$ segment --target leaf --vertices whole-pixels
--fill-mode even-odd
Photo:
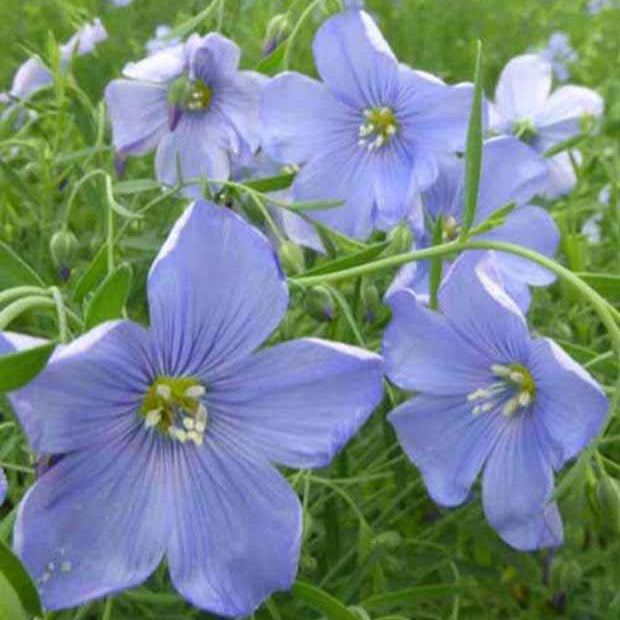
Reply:
[[[291,591],[292,596],[297,600],[311,607],[325,616],[329,620],[359,620],[359,616],[348,610],[346,606],[333,596],[322,590],[307,583],[300,581],[296,581]]]
[[[76,284],[74,292],[74,298],[77,302],[81,302],[85,297],[105,276],[107,267],[107,247],[104,243],[96,253],[91,262]]]
[[[390,241],[385,241],[370,246],[365,249],[346,256],[318,266],[308,270],[298,277],[320,275],[337,271],[357,266],[365,263],[379,256],[390,245]]]
[[[468,127],[465,157],[465,200],[464,219],[460,238],[464,240],[475,219],[475,214],[477,205],[480,177],[482,153],[482,100],[481,67],[482,46],[480,41],[478,41],[474,83],[474,92]]]
[[[605,297],[620,298],[620,275],[601,273],[582,273],[584,272],[576,274],[598,292]]]
[[[423,599],[438,597],[442,598],[448,596],[467,592],[471,592],[474,588],[473,584],[459,583],[451,584],[437,584],[416,586],[402,590],[374,595],[365,600],[361,603],[365,608],[400,607],[408,607],[413,603]]]
[[[44,282],[32,268],[14,253],[10,247],[0,241],[0,289],[10,288],[21,285],[45,286]]]
[[[0,356],[0,393],[10,392],[20,388],[28,383],[42,371],[45,366],[55,347],[55,343],[47,343],[42,345]]]
[[[285,41],[278,46],[266,57],[259,62],[255,70],[265,75],[272,76],[281,71],[284,70],[284,61],[286,53],[287,42]]]
[[[132,267],[127,263],[123,263],[110,274],[106,278],[96,290],[87,308],[85,318],[85,328],[90,329],[95,326],[108,320],[119,318],[125,305],[130,291],[132,278]]]
[[[129,180],[116,183],[113,187],[115,195],[130,195],[150,191],[160,190],[162,186],[159,182],[151,179],[137,179],[135,180]]]
[[[4,599],[7,591],[15,594],[26,616],[43,618],[43,612],[40,600],[36,588],[25,569],[19,560],[5,544],[0,541],[0,575],[5,579],[0,582],[0,605],[7,605],[8,601]],[[0,615],[4,618],[19,619],[20,615]]]
[[[341,200],[324,200],[320,201],[294,202],[282,207],[294,212],[314,210],[323,210],[330,209],[341,206],[344,202]]]
[[[261,193],[266,193],[286,189],[291,185],[294,179],[295,175],[293,172],[276,176],[254,179],[244,182],[245,186]]]

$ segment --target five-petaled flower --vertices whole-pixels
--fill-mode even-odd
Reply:
[[[559,231],[551,216],[542,208],[528,203],[538,194],[544,193],[548,180],[546,162],[535,150],[511,136],[501,136],[486,141],[483,146],[477,207],[473,227],[481,225],[500,209],[514,203],[515,207],[498,227],[472,235],[472,239],[482,239],[507,242],[529,248],[549,257],[555,255],[559,242]],[[421,205],[424,210],[424,218],[434,228],[438,217],[442,216],[443,241],[453,241],[459,237],[465,210],[464,186],[465,182],[465,169],[463,157],[449,156],[441,160],[439,176],[436,183],[422,195]],[[529,306],[531,297],[529,286],[546,286],[555,280],[554,274],[533,262],[505,252],[495,256],[498,273],[504,288],[524,312]],[[421,264],[413,263],[403,266],[389,290],[389,294],[403,288],[410,288],[422,296],[428,293],[428,261]],[[419,248],[427,243],[432,233],[415,231],[417,235],[416,244]],[[469,256],[482,253],[467,252]]]
[[[70,607],[143,582],[166,556],[172,581],[181,594],[195,605],[221,615],[247,616],[274,590],[289,588],[296,574],[301,538],[301,509],[298,498],[271,463],[307,468],[325,466],[366,420],[382,397],[381,357],[353,347],[314,339],[295,340],[255,351],[281,321],[289,302],[286,282],[268,240],[235,214],[210,203],[200,202],[190,206],[173,229],[153,265],[148,278],[149,330],[129,321],[106,322],[55,353],[47,368],[29,385],[11,395],[11,401],[37,454],[64,455],[30,489],[18,510],[14,546],[37,583],[47,609]]]
[[[438,155],[463,149],[472,91],[469,85],[447,86],[435,77],[400,64],[370,16],[362,10],[350,9],[327,20],[318,31],[313,46],[315,62],[323,83],[291,71],[279,75],[266,86],[261,107],[261,133],[266,153],[276,161],[303,165],[292,186],[295,201],[338,200],[344,204],[330,209],[313,211],[311,217],[350,236],[365,239],[375,228],[389,230],[405,217],[412,196],[430,186],[438,176]]]
[[[603,101],[599,94],[589,88],[571,85],[563,86],[551,94],[552,78],[552,64],[539,55],[527,54],[513,58],[503,69],[496,88],[494,105],[489,106],[490,129],[503,134],[513,134],[530,145],[541,153],[581,133],[583,120],[587,117],[599,118],[603,111]],[[547,160],[549,168],[549,186],[546,193],[551,199],[570,192],[577,182],[572,159],[579,161],[578,151],[561,151]]]
[[[258,148],[257,124],[261,92],[266,78],[255,72],[238,70],[240,51],[236,44],[219,34],[212,33],[202,37],[193,34],[187,42],[161,50],[138,62],[128,64],[124,69],[124,78],[115,80],[108,85],[105,96],[112,124],[114,145],[120,156],[143,155],[157,147],[155,166],[158,180],[170,185],[190,179],[197,180],[186,190],[193,195],[200,196],[200,177],[226,181],[230,174],[231,157],[253,152]],[[183,179],[178,179],[179,170]]]
[[[501,288],[478,267],[472,268],[471,261],[457,261],[443,284],[439,296],[442,313],[433,312],[417,301],[412,291],[402,290],[389,298],[394,316],[383,337],[386,375],[400,388],[420,392],[389,415],[404,450],[421,471],[430,494],[439,505],[454,506],[464,502],[479,472],[483,469],[482,498],[486,518],[508,544],[525,551],[562,542],[562,523],[556,503],[552,500],[553,473],[574,457],[599,433],[609,406],[602,388],[556,344],[545,338],[530,338],[524,316]]]

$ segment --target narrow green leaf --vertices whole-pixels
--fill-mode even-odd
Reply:
[[[0,241],[0,289],[10,288],[21,285],[45,286],[45,284],[34,270],[26,263],[8,246]]]
[[[324,200],[322,201],[294,202],[284,207],[289,210],[298,212],[300,211],[321,210],[330,209],[343,205],[343,200]]]
[[[96,290],[90,302],[86,311],[85,322],[85,328],[90,329],[95,326],[108,320],[119,318],[129,295],[132,278],[132,267],[127,263],[123,263],[110,274],[106,278]]]
[[[273,52],[259,62],[255,70],[265,75],[272,76],[284,70],[284,63],[286,52],[287,42],[285,41],[273,50]]]
[[[438,306],[438,292],[441,281],[443,263],[442,258],[438,256],[431,259],[430,280],[430,308],[433,310],[437,310]],[[433,229],[432,238],[432,245],[435,246],[442,243],[443,233],[443,218],[439,215]]]
[[[0,356],[0,393],[10,392],[20,388],[28,383],[42,371],[45,366],[55,347],[55,343],[45,343],[45,344],[13,353],[10,353]]]
[[[291,591],[292,596],[297,600],[305,604],[321,613],[329,620],[359,620],[358,616],[354,613],[348,610],[346,606],[333,596],[318,588],[302,581],[296,581]]]
[[[243,183],[245,186],[261,193],[266,193],[286,189],[291,185],[295,177],[295,173],[288,173],[275,176],[248,180]]]
[[[151,179],[137,179],[133,180],[129,180],[116,183],[113,187],[114,193],[116,195],[130,195],[150,191],[160,190],[162,186],[159,182]]]
[[[371,245],[365,249],[335,260],[320,265],[311,269],[307,270],[299,276],[319,275],[341,270],[363,264],[375,258],[383,253],[390,245],[389,240]]]
[[[74,291],[74,298],[77,302],[81,302],[85,297],[106,275],[107,263],[107,247],[104,243],[98,250],[86,270],[79,279],[76,284]]]
[[[364,607],[373,609],[378,608],[408,607],[413,603],[423,599],[438,597],[443,597],[467,592],[471,592],[474,588],[471,584],[459,583],[451,584],[437,584],[416,586],[402,590],[375,595],[368,598],[361,603]]]
[[[474,91],[468,127],[465,157],[465,207],[464,218],[461,233],[461,240],[466,239],[467,235],[475,220],[479,188],[482,153],[482,86],[481,69],[482,43],[478,41],[474,83]]]
[[[36,588],[25,569],[19,560],[5,544],[0,541],[0,573],[6,581],[4,586],[8,585],[16,595],[27,615],[31,617],[43,617],[43,612],[40,600]],[[19,618],[19,616],[1,616],[8,618]],[[5,598],[0,594],[0,599]]]
[[[602,295],[606,297],[620,298],[620,275],[601,273],[583,273],[576,273],[580,278],[586,282]]]

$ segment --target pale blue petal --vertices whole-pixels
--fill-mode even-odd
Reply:
[[[577,183],[577,177],[574,166],[568,151],[563,151],[552,157],[547,159],[549,175],[549,183],[548,188],[545,194],[549,199],[554,199],[569,193],[574,189]],[[578,164],[580,158],[577,151],[572,151]]]
[[[410,459],[420,470],[430,495],[439,505],[454,506],[465,501],[474,482],[505,423],[505,419],[500,414],[490,413],[476,415],[472,413],[472,404],[461,396],[432,396],[424,394],[405,402],[390,414],[389,419],[396,431],[399,441]]]
[[[601,430],[609,409],[609,403],[600,385],[580,366],[552,341],[547,339],[540,339],[533,342],[532,351],[528,367],[536,384],[535,414],[546,431],[554,468],[558,469],[569,459],[574,457],[590,443]]]
[[[184,44],[179,44],[160,51],[137,62],[128,63],[123,70],[123,75],[129,78],[142,81],[167,84],[182,74],[187,69],[187,64]]]
[[[254,455],[240,451],[237,446],[208,434],[203,448],[187,445],[178,454],[175,464],[175,486],[174,507],[171,513],[175,523],[168,547],[168,559],[171,578],[178,591],[194,605],[220,615],[245,617],[251,613],[275,590],[289,590],[296,575],[301,543],[302,513],[298,498],[281,475],[276,470]]]
[[[163,374],[207,377],[219,367],[243,359],[265,340],[280,322],[287,308],[288,290],[272,247],[266,238],[230,210],[200,200],[188,208],[175,225],[150,270],[148,281],[148,295],[152,329],[159,348],[159,361]]]
[[[147,579],[160,563],[170,534],[170,521],[174,508],[174,497],[169,486],[172,480],[170,444],[159,441],[154,434],[137,429],[131,432],[124,432],[83,450],[65,456],[42,476],[28,492],[20,506],[14,533],[14,544],[16,551],[37,584],[45,609],[52,610],[73,607],[94,599],[135,586]]]
[[[233,79],[238,69],[241,53],[239,45],[217,33],[210,33],[203,37],[193,34],[188,40],[186,46],[186,56],[188,60],[190,79],[198,79],[211,86],[216,87]]]
[[[263,456],[274,462],[297,468],[323,467],[328,465],[334,456],[362,426],[382,399],[383,389],[380,357],[361,349],[338,343],[309,339],[300,339],[268,348],[231,367],[213,382],[209,390],[207,408],[211,412],[216,432],[222,433],[239,442],[252,452]]]

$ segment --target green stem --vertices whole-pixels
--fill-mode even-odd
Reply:
[[[61,343],[68,343],[67,313],[62,295],[58,287],[54,286],[49,288],[57,310],[58,321],[59,337]]]

